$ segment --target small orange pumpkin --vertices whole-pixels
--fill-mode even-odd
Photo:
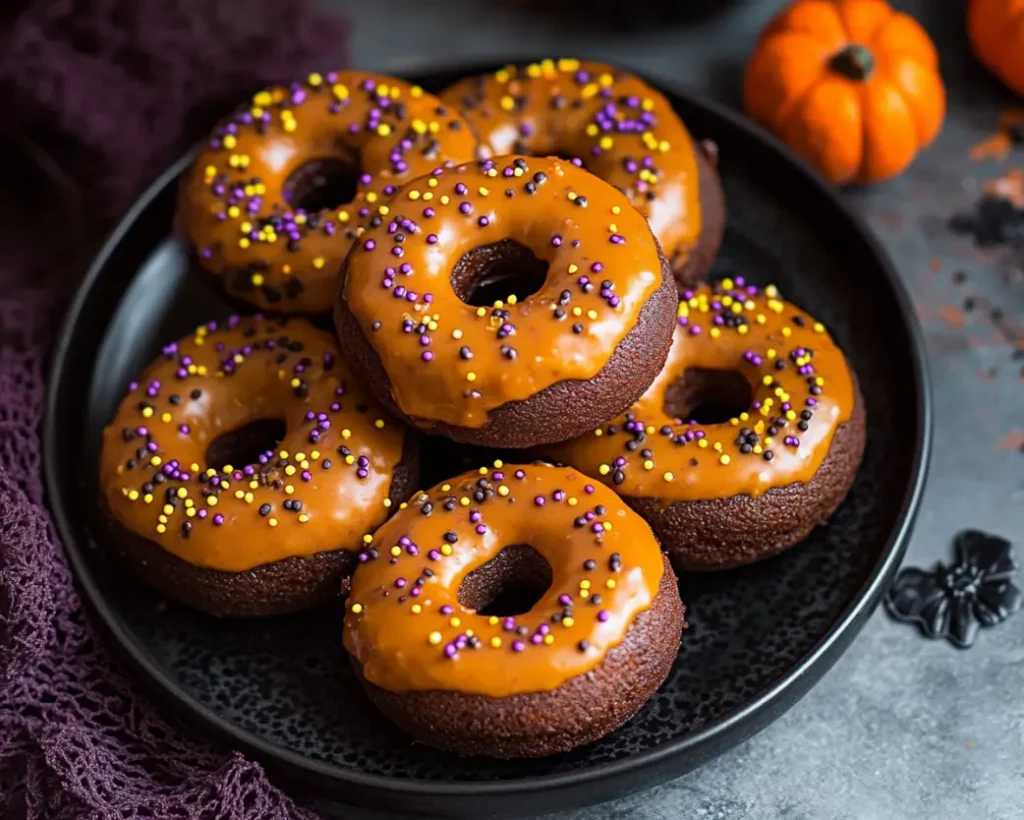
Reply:
[[[927,34],[912,17],[894,10],[885,0],[797,0],[783,10],[766,28],[746,69],[744,85],[745,108],[750,116],[780,137],[834,183],[873,183],[899,174],[939,132],[945,115],[945,91],[938,69],[937,51]]]
[[[979,60],[1017,94],[1024,96],[1024,0],[972,0],[968,6],[967,27],[972,47]]]

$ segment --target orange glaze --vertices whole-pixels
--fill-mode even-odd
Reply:
[[[203,266],[222,278],[226,291],[263,309],[289,312],[328,313],[336,294],[337,274],[346,252],[395,186],[448,162],[473,159],[476,141],[463,119],[420,88],[387,76],[351,71],[311,74],[304,82],[257,92],[249,104],[217,128],[182,183],[179,204],[179,228],[196,251]],[[358,179],[356,198],[337,207],[311,213],[290,207],[285,191],[288,178],[307,162],[332,159],[342,161]]]
[[[772,285],[760,292],[738,278],[688,291],[680,305],[678,322],[667,364],[646,393],[626,413],[595,432],[549,450],[550,454],[609,484],[626,497],[657,497],[667,502],[705,500],[743,495],[758,497],[771,488],[811,480],[827,454],[837,427],[851,418],[855,400],[854,384],[846,359],[819,321],[781,299]],[[735,371],[746,377],[752,389],[753,403],[748,410],[722,424],[689,424],[665,413],[665,392],[691,368]]]
[[[486,422],[487,412],[510,401],[522,400],[564,379],[590,379],[600,371],[617,345],[636,324],[641,308],[662,284],[661,258],[655,241],[643,218],[619,191],[568,162],[556,159],[504,157],[499,161],[466,164],[407,183],[389,202],[389,222],[368,231],[348,259],[343,297],[388,371],[396,405],[408,416],[479,428]],[[545,281],[538,291],[519,302],[512,296],[490,308],[469,306],[458,297],[451,282],[452,268],[467,251],[507,239],[516,240],[549,266]]]
[[[182,559],[200,567],[237,572],[282,559],[338,549],[358,549],[361,537],[386,519],[393,469],[401,459],[404,429],[382,413],[352,379],[332,337],[302,320],[278,321],[233,317],[221,327],[212,322],[179,342],[168,345],[132,387],[103,433],[99,488],[115,521]],[[257,464],[226,466],[219,472],[205,464],[207,447],[219,436],[261,419],[280,419],[288,428],[284,439]]]
[[[494,154],[570,155],[581,158],[586,169],[623,191],[649,221],[653,231],[675,269],[682,265],[697,242],[702,224],[695,147],[688,132],[668,102],[661,94],[638,78],[606,64],[568,59],[543,61],[520,68],[511,65],[491,74],[467,78],[446,89],[440,96],[443,102],[460,109],[483,143]]]
[[[499,460],[491,471],[469,472],[420,494],[374,534],[355,574],[347,606],[344,641],[369,681],[389,691],[450,690],[496,697],[551,690],[600,664],[609,650],[621,642],[637,614],[651,607],[664,571],[661,549],[646,523],[608,489],[571,469],[536,464],[503,466]],[[511,617],[484,616],[459,604],[458,591],[463,579],[510,545],[528,543],[550,563],[553,584],[529,612]]]

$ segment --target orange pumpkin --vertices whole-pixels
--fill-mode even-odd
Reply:
[[[885,0],[797,0],[783,10],[766,28],[746,69],[744,85],[745,108],[751,117],[775,133],[834,183],[868,183],[898,175],[939,132],[945,115],[945,90],[938,71],[937,51],[927,34],[912,17],[894,10]]]
[[[968,7],[967,28],[972,47],[978,59],[1013,91],[1024,96],[1024,0],[971,0]]]

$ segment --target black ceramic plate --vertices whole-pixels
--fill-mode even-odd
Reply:
[[[695,135],[717,141],[730,211],[728,233],[714,274],[742,274],[758,284],[777,283],[785,295],[824,321],[856,367],[866,399],[869,423],[868,450],[854,489],[832,520],[796,549],[756,566],[720,574],[685,577],[680,584],[690,623],[675,669],[656,696],[628,725],[601,741],[563,756],[534,761],[503,762],[461,758],[412,743],[366,703],[350,671],[341,640],[338,608],[259,622],[216,621],[164,601],[109,561],[96,525],[95,480],[99,435],[126,386],[165,341],[186,333],[199,322],[228,313],[203,276],[188,269],[185,251],[170,235],[175,183],[188,158],[168,170],[125,217],[87,274],[70,311],[53,362],[45,435],[47,480],[57,524],[82,592],[122,650],[147,681],[204,730],[257,757],[282,778],[301,781],[330,813],[346,801],[408,813],[473,816],[527,814],[604,800],[677,776],[753,734],[788,708],[826,671],[864,623],[899,562],[922,488],[930,434],[930,410],[921,339],[905,293],[880,248],[838,197],[775,142],[733,114],[688,93],[668,89],[668,95]],[[432,90],[458,78],[456,71],[414,77]]]

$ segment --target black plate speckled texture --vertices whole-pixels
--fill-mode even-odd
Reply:
[[[83,590],[122,648],[158,689],[211,731],[257,754],[276,771],[302,780],[321,794],[403,811],[456,813],[471,816],[537,811],[610,798],[683,772],[754,732],[795,702],[838,656],[869,613],[899,560],[922,484],[930,425],[926,382],[916,327],[886,259],[838,199],[772,142],[723,110],[683,94],[669,95],[696,135],[717,140],[729,208],[729,228],[714,275],[741,274],[758,284],[778,283],[784,295],[823,320],[855,365],[866,398],[869,424],[868,450],[854,489],[830,523],[797,548],[767,562],[723,574],[686,576],[680,584],[690,623],[678,662],[661,690],[632,722],[599,743],[556,758],[517,762],[465,759],[413,743],[370,708],[353,678],[341,642],[339,607],[261,622],[219,622],[162,601],[106,558],[93,504],[99,434],[126,386],[164,342],[228,311],[201,274],[188,270],[186,251],[169,236],[178,163],[125,219],[83,285],[56,357],[46,434],[48,479],[58,524]],[[434,441],[435,476],[460,472],[464,453]],[[53,423],[68,407],[81,408],[80,424]],[[457,74],[418,78],[437,89]]]

